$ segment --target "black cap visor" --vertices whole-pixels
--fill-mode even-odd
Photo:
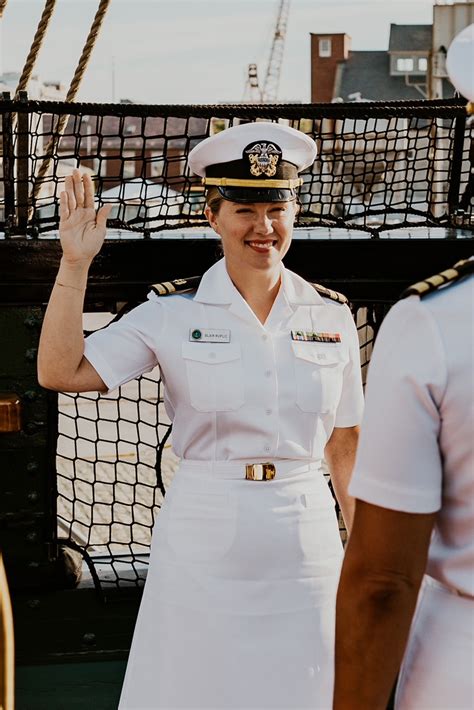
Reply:
[[[294,189],[272,188],[263,189],[259,188],[224,187],[220,186],[217,189],[223,198],[229,201],[240,203],[259,203],[286,202],[295,200],[298,192]]]

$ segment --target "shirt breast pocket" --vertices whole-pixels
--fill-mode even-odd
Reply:
[[[336,348],[305,342],[292,342],[296,383],[296,404],[302,411],[325,414],[336,411],[342,393],[344,358],[343,353],[340,348]]]
[[[193,408],[200,412],[231,411],[240,408],[244,403],[244,381],[241,350],[238,344],[231,343],[227,344],[221,343],[216,344],[184,342],[182,346],[182,356],[185,361],[187,382],[190,401]]]

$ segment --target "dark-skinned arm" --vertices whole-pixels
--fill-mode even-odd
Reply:
[[[335,690],[333,710],[385,710],[402,660],[422,578],[425,570],[429,545],[436,514],[417,514],[395,511],[357,500],[353,529],[346,551],[337,597]]]

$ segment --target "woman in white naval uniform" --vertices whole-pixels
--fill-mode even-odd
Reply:
[[[164,384],[166,409],[173,422],[173,449],[182,460],[155,525],[148,576],[135,631],[120,703],[120,710],[216,709],[255,710],[330,708],[332,693],[335,595],[342,553],[333,499],[320,469],[325,454],[348,526],[353,512],[346,490],[354,458],[362,401],[358,337],[346,304],[324,296],[280,263],[290,245],[297,204],[298,171],[313,163],[315,143],[301,132],[277,124],[259,123],[234,127],[201,142],[190,155],[191,170],[203,176],[210,191],[205,215],[222,240],[224,258],[205,273],[195,294],[160,297],[151,292],[147,301],[111,326],[77,343],[74,372],[53,379],[54,367],[68,357],[52,327],[66,307],[68,318],[80,312],[78,292],[86,278],[67,254],[78,246],[81,205],[92,206],[89,180],[75,173],[62,198],[63,261],[45,320],[39,357],[39,374],[44,386],[65,390],[112,389],[159,364]],[[99,211],[94,233],[103,230],[104,212]],[[82,327],[76,323],[74,347]]]

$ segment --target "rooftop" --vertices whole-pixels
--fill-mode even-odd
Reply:
[[[390,55],[385,51],[356,51],[350,53],[347,61],[339,65],[340,77],[339,85],[335,90],[337,95],[345,101],[349,100],[348,95],[360,91],[362,99],[371,100],[413,100],[422,98],[417,89],[412,86],[407,86],[404,75],[400,76],[390,76]]]
[[[391,23],[390,30],[389,52],[394,52],[431,51],[432,41],[432,25],[400,25]]]

